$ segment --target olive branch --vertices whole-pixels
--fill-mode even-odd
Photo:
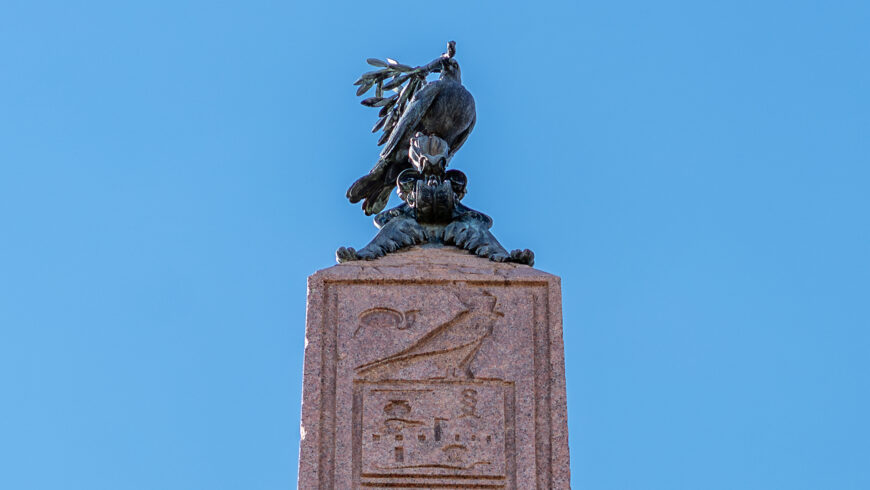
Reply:
[[[455,42],[450,40],[446,53],[426,65],[414,67],[402,64],[388,57],[386,61],[374,58],[369,58],[365,61],[370,65],[381,69],[364,73],[353,85],[359,86],[356,92],[356,96],[361,96],[374,87],[376,94],[361,101],[364,106],[381,108],[378,115],[379,119],[373,127],[371,132],[384,131],[377,143],[379,147],[388,141],[397,123],[415,94],[427,84],[426,79],[429,74],[440,69],[440,63],[443,58],[452,58],[455,54]],[[385,91],[391,91],[395,93],[387,97],[383,96]]]

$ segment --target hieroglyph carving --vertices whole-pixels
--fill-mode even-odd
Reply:
[[[356,458],[359,463],[359,485],[364,487],[421,480],[457,488],[512,488],[514,468],[514,383],[492,380],[373,381],[359,380],[355,383],[354,412],[361,422]]]
[[[444,323],[435,326],[409,347],[356,368],[353,411],[358,423],[354,456],[359,487],[392,487],[403,483],[425,481],[440,488],[512,488],[515,480],[514,441],[515,384],[500,379],[476,378],[471,367],[483,343],[491,337],[496,321],[504,315],[496,309],[497,297],[486,291],[466,292],[458,295],[465,308]],[[401,328],[408,314],[381,307],[369,309],[361,315],[360,324],[364,326]]]
[[[400,376],[402,371],[413,370],[416,379],[472,378],[471,365],[484,340],[492,334],[494,323],[504,314],[496,310],[497,297],[485,291],[481,293],[466,293],[457,296],[466,307],[448,321],[432,329],[411,346],[393,354],[357,367],[357,374],[366,379],[379,379]],[[392,323],[400,325],[399,316],[393,316]],[[374,312],[388,311],[395,312],[385,308],[374,308]],[[364,313],[363,318],[368,318],[372,313]]]

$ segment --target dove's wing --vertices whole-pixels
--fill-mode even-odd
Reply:
[[[401,116],[398,122],[380,155],[381,160],[389,160],[391,155],[399,144],[404,141],[408,141],[412,136],[411,132],[414,131],[421,120],[436,97],[439,91],[439,86],[438,81],[427,85],[416,93]]]
[[[381,211],[386,205],[395,183],[396,175],[408,165],[406,156],[397,158],[393,154],[401,143],[409,141],[414,131],[438,94],[439,88],[438,81],[425,86],[416,93],[399,119],[379,157],[378,161],[369,173],[356,181],[347,191],[347,197],[353,204],[364,199],[363,208],[366,215],[375,214]],[[405,162],[403,167],[401,163],[396,168],[396,161]]]
[[[459,135],[451,148],[449,148],[448,157],[451,158],[462,146],[465,142],[473,129],[476,123],[476,113],[475,113],[468,127]]]

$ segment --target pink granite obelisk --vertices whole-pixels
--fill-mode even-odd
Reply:
[[[560,282],[559,278],[524,265],[492,262],[456,248],[415,248],[370,261],[354,261],[322,270],[309,277],[299,475],[298,489],[394,489],[398,488],[505,489],[570,489]]]

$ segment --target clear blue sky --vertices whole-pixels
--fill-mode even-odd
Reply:
[[[331,265],[338,245],[363,246],[375,231],[369,218],[343,198],[346,187],[375,161],[374,110],[360,106],[351,85],[370,57],[392,57],[410,65],[428,62],[455,39],[465,83],[477,99],[478,125],[452,164],[469,175],[468,205],[493,215],[496,234],[508,248],[533,248],[539,268],[563,276],[573,485],[583,490],[867,490],[870,486],[870,7],[867,1],[440,2],[77,2],[3,1],[0,9],[0,489],[275,490],[295,487],[307,274]]]

